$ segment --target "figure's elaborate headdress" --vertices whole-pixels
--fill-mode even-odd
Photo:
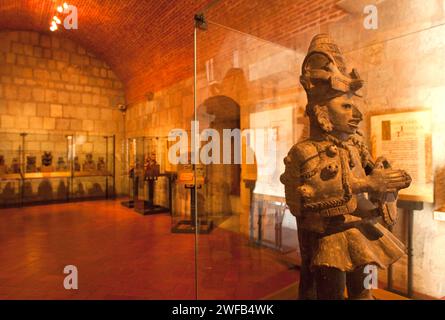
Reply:
[[[341,52],[338,47],[327,34],[319,34],[313,38],[302,66],[302,73],[300,77],[300,81],[306,92],[308,100],[308,106],[323,102],[346,93],[357,94],[356,92],[363,86],[364,81],[360,79],[356,70],[354,68],[349,74],[347,71],[345,61]]]

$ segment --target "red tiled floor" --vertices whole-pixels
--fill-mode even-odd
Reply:
[[[122,207],[119,201],[96,201],[0,210],[0,299],[192,299],[196,298],[195,285],[195,257],[194,234],[174,234],[170,232],[171,220],[169,215],[142,216],[129,209]],[[289,270],[288,265],[280,260],[280,255],[268,249],[261,249],[249,246],[246,239],[238,234],[216,228],[211,234],[199,236],[198,245],[198,298],[203,299],[255,299],[263,297],[296,281],[298,275],[295,270]],[[63,268],[67,265],[76,265],[79,273],[79,290],[64,290],[63,285]]]

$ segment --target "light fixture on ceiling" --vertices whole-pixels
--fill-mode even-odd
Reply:
[[[53,19],[54,22],[56,22],[56,24],[61,24],[61,20],[56,16],[54,16]]]
[[[51,23],[50,30],[53,32],[57,30],[58,28],[56,21],[53,20]]]

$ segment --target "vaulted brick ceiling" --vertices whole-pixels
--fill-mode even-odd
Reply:
[[[210,0],[66,0],[70,4],[76,6],[78,10],[78,30],[64,30],[60,28],[55,32],[60,35],[68,37],[77,42],[106,61],[126,85],[128,100],[133,101],[140,99],[145,92],[154,91],[175,81],[179,78],[190,77],[190,73],[193,63],[193,15]],[[56,8],[64,1],[44,0],[0,0],[0,30],[8,29],[13,30],[33,30],[41,32],[50,32],[49,28],[52,17],[57,13]]]
[[[78,30],[65,30],[61,28],[55,32],[77,42],[107,62],[125,84],[127,100],[131,103],[144,98],[145,94],[170,85],[182,79],[191,77],[193,68],[193,15],[208,4],[213,5],[209,15],[211,19],[237,29],[287,45],[295,33],[315,23],[325,15],[327,19],[343,14],[335,6],[336,0],[255,0],[223,0],[215,2],[211,0],[67,0],[68,3],[77,7],[79,20]],[[0,0],[0,30],[32,30],[42,32],[49,32],[49,25],[58,5],[63,4],[62,0]]]

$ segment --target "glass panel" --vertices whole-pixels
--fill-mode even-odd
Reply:
[[[137,194],[137,186],[135,183],[135,175],[136,153],[136,138],[129,138],[126,144],[124,144],[125,149],[123,153],[125,156],[125,160],[122,166],[123,173],[122,174],[123,180],[121,184],[124,200],[120,203],[126,207],[133,208],[134,206],[134,201]]]
[[[296,221],[286,205],[284,189],[279,176],[285,171],[283,160],[293,144],[310,137],[309,120],[305,113],[308,96],[300,83],[301,69],[311,41],[316,34],[327,33],[344,55],[348,72],[354,68],[359,71],[353,75],[365,81],[359,106],[363,120],[360,127],[365,145],[375,160],[378,156],[386,156],[393,167],[406,170],[413,179],[412,186],[399,192],[398,220],[389,230],[408,247],[408,253],[395,262],[389,272],[379,269],[378,277],[379,287],[414,297],[444,297],[445,261],[437,255],[441,248],[442,218],[445,204],[443,193],[445,151],[441,146],[445,138],[443,105],[445,86],[444,68],[445,64],[445,21],[443,1],[380,1],[376,6],[367,6],[367,2],[350,0],[318,2],[281,0],[271,6],[269,1],[261,0],[252,5],[249,1],[216,1],[204,11],[207,30],[198,29],[196,45],[196,112],[201,140],[198,153],[201,163],[215,161],[204,166],[205,182],[197,192],[196,215],[199,221],[213,221],[215,228],[209,235],[198,232],[197,249],[198,275],[198,297],[203,299],[284,297],[290,289],[296,297],[298,273],[292,267],[301,265]],[[224,143],[224,128],[227,134],[237,128],[241,130],[239,146]],[[240,150],[241,164],[235,163],[235,150]],[[248,161],[249,155],[253,155],[253,161]]]
[[[73,145],[72,147],[74,160],[73,163],[73,177],[72,194],[74,199],[87,199],[108,198],[114,196],[115,190],[114,179],[115,175],[114,162],[114,136],[75,135],[73,138]]]
[[[303,132],[303,123],[296,112],[297,106],[298,67],[294,62],[299,58],[295,51],[209,22],[207,31],[200,31],[198,35],[197,84],[197,114],[201,136],[200,161],[204,164],[205,182],[197,192],[197,214],[198,224],[213,223],[215,230],[206,236],[199,232],[197,256],[198,260],[198,299],[260,299],[295,282],[296,273],[290,267],[286,254],[297,250],[297,237],[295,221],[285,207],[284,188],[278,177],[284,170],[283,159],[292,145]]]
[[[136,158],[135,183],[138,187],[136,193],[137,195],[135,199],[134,207],[137,212],[145,215],[163,213],[169,212],[172,200],[171,195],[171,174],[166,171],[167,167],[167,137],[141,137],[134,139],[136,146]]]
[[[50,202],[67,201],[69,198],[71,172],[70,168],[69,145],[70,141],[65,135],[59,134],[23,134],[24,148],[23,202],[25,204],[49,203]]]

